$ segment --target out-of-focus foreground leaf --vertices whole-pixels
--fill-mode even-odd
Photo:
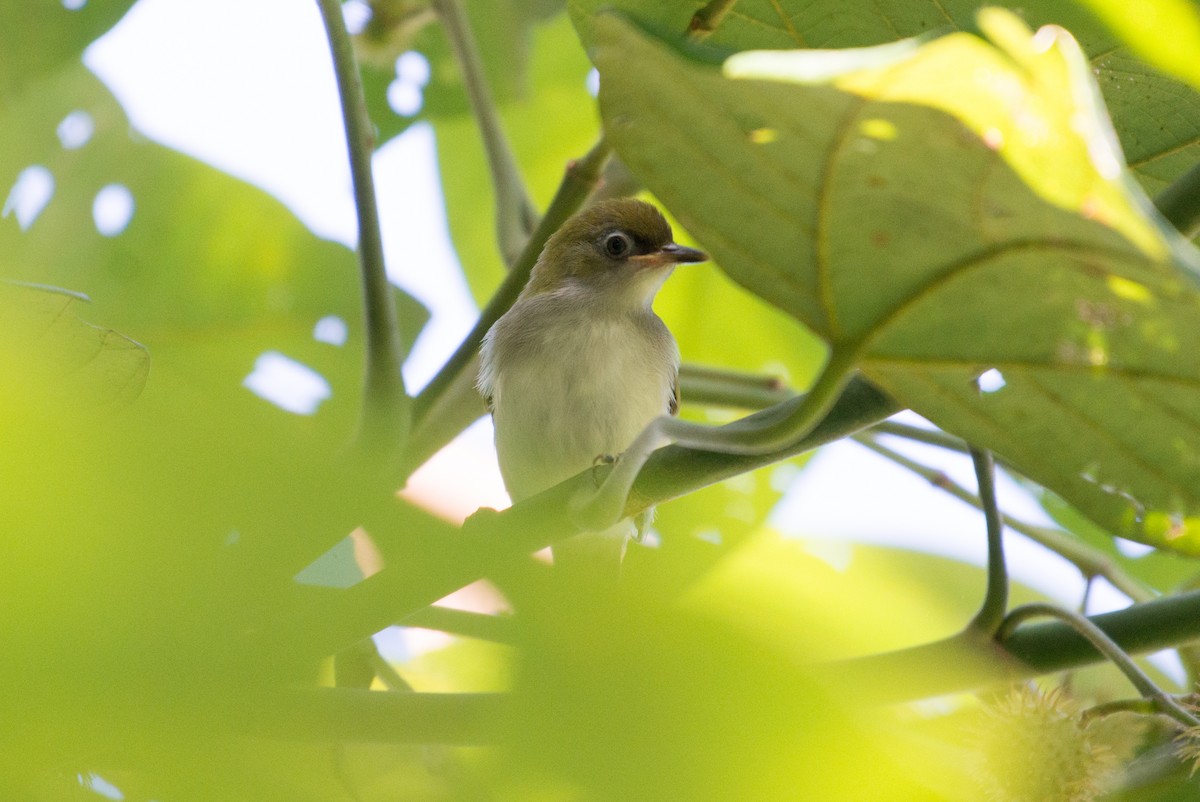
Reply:
[[[0,317],[5,323],[3,335],[12,351],[26,353],[31,357],[25,367],[35,369],[41,380],[56,382],[62,395],[79,396],[99,408],[132,401],[140,394],[145,384],[150,364],[149,354],[144,346],[111,329],[89,323],[79,316],[78,306],[86,297],[57,288],[0,283]],[[30,378],[6,373],[12,381],[24,381]]]
[[[612,14],[595,21],[594,57],[602,72],[601,103],[608,131],[619,152],[734,279],[799,318],[894,396],[940,425],[1004,454],[1029,475],[1057,491],[1110,531],[1157,545],[1198,552],[1200,539],[1186,519],[1200,509],[1196,385],[1200,376],[1185,356],[1198,347],[1195,251],[1164,225],[1124,174],[1082,57],[1061,29],[1033,37],[1009,15],[988,16],[994,46],[967,34],[852,53],[767,53],[727,64],[726,73],[673,52]],[[993,369],[985,383],[993,392],[981,393],[975,379]]]

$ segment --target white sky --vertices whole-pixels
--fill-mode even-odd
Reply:
[[[328,52],[315,3],[290,0],[141,0],[125,20],[86,52],[85,62],[114,91],[137,126],[147,137],[190,154],[272,193],[318,235],[353,246],[355,238],[354,215],[340,116]],[[782,530],[800,535],[910,547],[982,565],[985,553],[982,517],[978,513],[856,444],[847,442],[828,447],[795,480],[771,521]],[[394,281],[427,305],[434,317],[404,370],[411,389],[422,385],[465,333],[477,314],[457,265],[443,210],[432,128],[419,124],[382,147],[374,160],[387,256]],[[501,506],[505,500],[490,448],[490,427],[479,424],[412,482],[418,493],[456,493],[435,503],[460,516],[480,505]],[[1084,586],[1076,571],[1055,554],[1011,534],[1007,540],[1014,576],[1070,606],[1078,604]],[[944,470],[966,487],[975,487],[969,461],[932,448],[903,444],[904,452]],[[1005,480],[998,490],[1005,510],[1038,525],[1048,523],[1044,512],[1020,487]],[[1092,590],[1091,611],[1125,606],[1125,598],[1105,585]]]

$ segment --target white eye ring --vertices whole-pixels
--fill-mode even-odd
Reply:
[[[621,258],[627,255],[633,248],[633,244],[629,236],[621,232],[614,232],[607,235],[603,241],[603,247],[605,254],[612,258]]]

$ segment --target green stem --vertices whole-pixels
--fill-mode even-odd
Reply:
[[[979,488],[979,497],[986,523],[988,553],[987,564],[987,580],[984,600],[980,609],[968,626],[988,635],[996,633],[1004,620],[1008,601],[1008,581],[1003,542],[1003,524],[995,493],[995,467],[989,451],[972,446],[970,450]]]
[[[332,56],[339,93],[348,149],[358,223],[358,246],[364,302],[364,317],[366,333],[366,360],[364,398],[360,426],[360,442],[382,445],[389,450],[400,445],[407,434],[409,422],[409,401],[400,372],[403,351],[398,317],[391,285],[386,274],[380,225],[372,172],[372,160],[374,133],[368,114],[360,76],[339,0],[318,0]]]
[[[765,376],[685,363],[681,367],[679,379],[681,400],[685,403],[713,407],[725,407],[737,409],[764,409],[793,397],[794,393],[777,377]]]
[[[499,643],[513,643],[515,639],[514,621],[511,616],[476,613],[435,605],[431,605],[410,614],[398,622],[400,626],[423,628],[471,638]]]
[[[472,386],[475,372],[467,370],[477,357],[482,338],[501,315],[511,307],[524,287],[547,239],[577,210],[592,191],[611,150],[605,139],[601,139],[585,157],[569,165],[553,200],[535,231],[528,239],[520,256],[481,314],[474,327],[440,371],[416,397],[414,403],[414,418],[416,427],[424,424],[432,408],[460,376],[469,373],[466,378]]]
[[[1154,202],[1161,214],[1185,236],[1190,239],[1200,234],[1200,163],[1197,163],[1155,197]]]
[[[1033,525],[1006,514],[1001,516],[1004,525],[1055,552],[1076,566],[1086,578],[1102,577],[1137,603],[1157,599],[1157,594],[1121,569],[1115,561],[1099,550],[1062,531]],[[855,436],[856,441],[878,454],[923,478],[934,486],[962,501],[983,510],[979,497],[954,482],[944,473],[915,461],[881,444],[873,436]],[[872,428],[872,432],[886,432],[881,424]]]
[[[940,430],[929,429],[889,420],[881,423],[871,429],[871,433],[887,434],[965,454],[969,454],[970,448],[966,441]]]
[[[1155,702],[1160,711],[1187,727],[1200,726],[1200,720],[1187,711],[1157,685],[1134,661],[1131,656],[1099,627],[1085,616],[1075,612],[1044,603],[1033,603],[1016,608],[1005,618],[997,633],[997,639],[1002,642],[1009,638],[1022,622],[1034,617],[1052,617],[1066,624],[1088,640],[1097,651],[1122,671],[1142,696]]]
[[[278,648],[291,651],[301,666],[336,652],[429,605],[457,589],[490,574],[502,566],[578,532],[568,516],[568,502],[585,490],[596,490],[591,469],[502,512],[483,510],[468,520],[460,536],[423,542],[395,559],[384,570],[329,599],[282,619],[268,643],[285,642]],[[831,412],[803,439],[778,452],[736,455],[701,452],[677,446],[660,449],[652,455],[635,483],[629,515],[728,478],[794,456],[863,429],[899,411],[899,406],[863,380],[852,380]],[[736,427],[744,421],[760,425],[788,418],[803,401],[802,395],[770,409],[750,415],[723,428]],[[382,538],[388,538],[382,522],[368,527]]]
[[[895,703],[961,692],[974,692],[994,684],[1019,681],[1100,662],[1105,656],[1085,637],[1063,621],[1023,626],[1000,642],[982,640],[971,629],[950,638],[900,650],[841,661],[828,666],[828,676],[856,688],[866,688],[864,698],[876,702]],[[1119,611],[1093,616],[1088,618],[1127,654],[1146,654],[1200,638],[1200,590],[1137,604]]]
[[[523,182],[515,157],[504,132],[495,103],[488,86],[479,50],[460,0],[432,0],[432,5],[439,17],[461,69],[465,88],[483,140],[495,191],[496,209],[496,226],[499,248],[506,264],[511,267],[517,260],[524,245],[537,224],[537,213]]]

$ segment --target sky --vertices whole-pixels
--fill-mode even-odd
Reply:
[[[191,155],[272,193],[316,234],[354,247],[355,220],[341,119],[328,51],[315,3],[290,0],[141,0],[117,27],[87,50],[84,61],[119,98],[135,125],[146,137]],[[977,564],[986,560],[982,515],[853,442],[842,442],[824,448],[804,471],[796,472],[770,522],[786,534],[822,536],[812,550],[835,564],[848,553],[846,543],[863,542],[923,550]],[[379,148],[374,163],[388,265],[401,265],[390,278],[430,308],[432,319],[403,370],[410,390],[419,389],[460,341],[477,314],[458,266],[444,213],[436,165],[436,138],[432,127],[419,123]],[[490,444],[490,425],[482,420],[411,480],[409,492],[450,517],[462,517],[481,505],[501,507],[507,504]],[[1013,576],[1069,606],[1077,606],[1085,587],[1077,571],[1060,557],[1012,533],[1006,539]],[[399,109],[416,112],[428,68],[417,53],[402,58],[391,102]],[[894,448],[944,471],[965,487],[976,484],[968,458],[898,440]],[[1052,523],[1030,495],[1002,475],[998,490],[1003,509],[1038,526]],[[1128,600],[1101,580],[1089,596],[1090,613],[1123,607]],[[303,409],[321,389],[310,384],[288,389]],[[265,384],[287,387],[287,378],[272,374]],[[286,363],[263,368],[288,372]],[[860,498],[864,486],[871,488],[870,498]]]

